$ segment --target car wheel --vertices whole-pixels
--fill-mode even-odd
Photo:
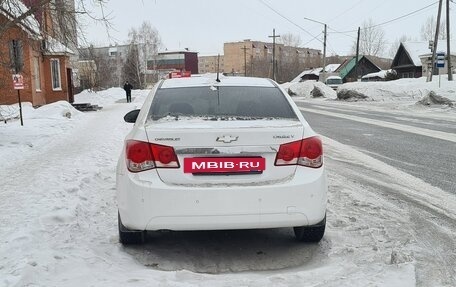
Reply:
[[[323,238],[325,230],[326,222],[326,215],[325,217],[322,221],[315,225],[310,226],[306,226],[294,227],[294,233],[297,240],[303,242],[314,242],[314,243],[318,242]]]
[[[119,212],[118,214],[118,221],[119,239],[120,243],[125,244],[123,245],[135,244],[139,244],[144,242],[145,232],[143,231],[130,230],[125,227],[122,223]]]

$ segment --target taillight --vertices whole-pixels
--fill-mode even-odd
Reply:
[[[159,168],[179,168],[179,164],[176,153],[175,152],[173,147],[161,145],[154,144],[150,144],[155,162],[156,167]]]
[[[134,172],[139,172],[155,168],[179,168],[179,163],[176,155],[172,147],[154,144],[151,143],[133,140],[128,140],[126,143],[126,157],[127,167],[129,171]]]
[[[292,165],[300,165],[308,167],[317,168],[321,167],[323,163],[323,152],[321,139],[318,137],[311,137],[302,140],[284,144],[281,145],[277,154],[275,162],[275,166]]]

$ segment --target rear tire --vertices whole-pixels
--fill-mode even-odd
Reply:
[[[294,227],[294,233],[297,240],[301,242],[306,242],[317,243],[323,238],[325,230],[326,222],[326,215],[325,217],[322,221],[315,225],[310,226],[306,226]]]
[[[143,231],[130,230],[125,227],[122,223],[119,212],[118,215],[118,220],[119,240],[123,245],[138,244],[140,244],[144,242],[145,236],[145,232]]]

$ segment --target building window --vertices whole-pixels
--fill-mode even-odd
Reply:
[[[21,73],[23,68],[24,61],[23,56],[23,45],[21,40],[12,40],[11,42],[10,40],[9,51],[10,57],[11,67],[14,71],[14,73]]]
[[[40,72],[39,59],[38,57],[34,57],[33,63],[34,73],[35,87],[36,91],[41,91],[41,85]]]
[[[60,68],[60,64],[59,59],[51,59],[51,71],[52,85],[52,89],[55,90],[60,90],[62,89],[61,85]]]

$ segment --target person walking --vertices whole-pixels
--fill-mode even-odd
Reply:
[[[126,95],[127,103],[130,102],[131,102],[131,91],[133,88],[133,87],[127,80],[124,85],[124,87],[123,87],[126,92]]]

